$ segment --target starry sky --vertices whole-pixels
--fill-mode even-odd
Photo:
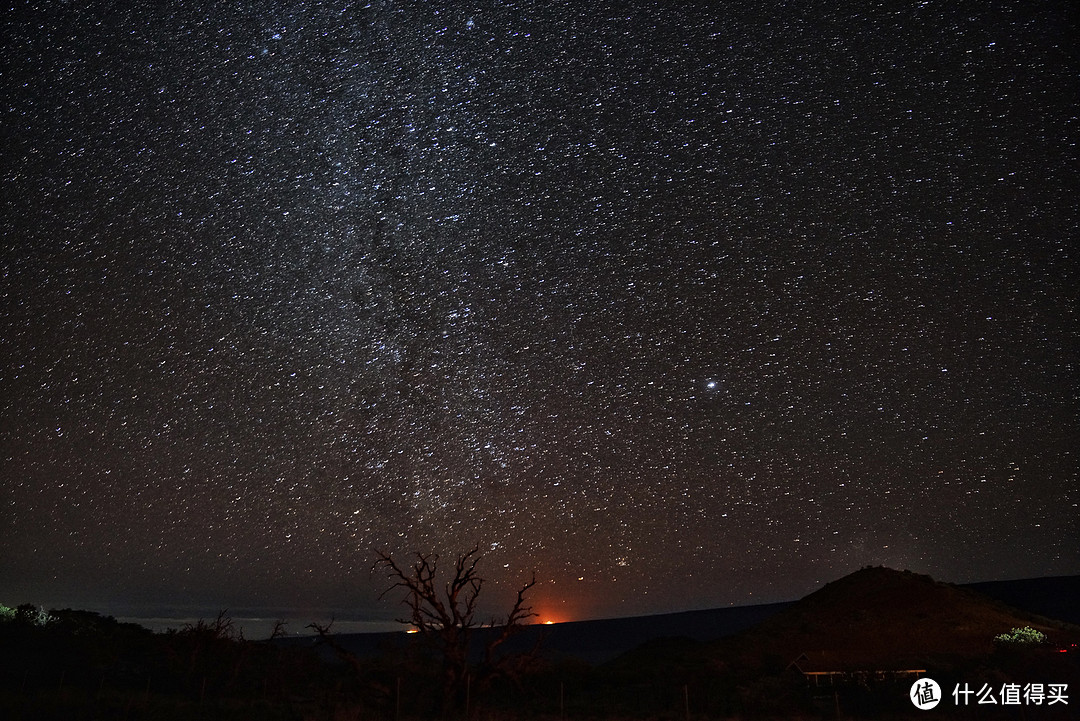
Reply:
[[[492,606],[537,571],[533,600],[543,619],[565,620],[793,599],[866,564],[886,564],[957,582],[1080,573],[1077,274],[1077,15],[1067,2],[532,2],[528,0],[142,3],[84,1],[26,3],[6,12],[0,28],[0,238],[0,600],[148,614],[168,604],[193,608],[275,607],[391,618],[400,613],[370,573],[374,548],[456,554],[479,543]]]

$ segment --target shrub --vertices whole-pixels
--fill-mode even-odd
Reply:
[[[35,606],[32,604],[22,604],[14,609],[14,615],[13,620],[26,625],[41,627],[47,626],[54,622],[56,618],[42,607]]]
[[[995,643],[1009,645],[1036,645],[1046,643],[1046,636],[1041,632],[1029,626],[1021,628],[1013,628],[1011,632],[998,635],[994,639]]]

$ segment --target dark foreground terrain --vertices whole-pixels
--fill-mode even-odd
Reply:
[[[309,639],[243,640],[226,616],[161,635],[87,611],[37,609],[26,605],[0,619],[0,719],[417,719],[438,718],[515,719],[958,718],[1077,719],[1080,684],[1080,627],[1006,604],[974,589],[936,582],[923,575],[869,567],[838,580],[794,604],[528,628],[503,647],[502,663],[488,664],[476,653],[468,677],[448,688],[440,657],[415,636],[400,634],[334,637],[330,644]],[[1048,608],[1076,609],[1077,578],[1015,582],[981,589],[1041,612]],[[940,704],[932,711],[918,711],[907,697],[914,681],[928,676],[940,684]],[[1043,635],[1042,643],[995,641],[995,637],[1026,626]],[[482,647],[484,629],[474,645]]]

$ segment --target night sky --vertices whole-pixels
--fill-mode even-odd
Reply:
[[[537,571],[533,598],[542,619],[565,620],[793,599],[868,563],[908,569],[953,582],[1080,573],[1077,274],[1079,109],[1076,13],[1062,2],[423,2],[37,2],[4,11],[0,35],[0,600],[145,616],[171,609],[284,608],[309,621],[333,613],[385,620],[401,613],[370,572],[374,548],[458,553],[479,543],[492,606]]]

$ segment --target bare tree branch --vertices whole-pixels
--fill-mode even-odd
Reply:
[[[495,650],[525,625],[524,621],[537,615],[530,606],[525,606],[525,595],[536,583],[535,573],[531,580],[518,590],[516,600],[502,627],[501,633],[490,642],[485,649],[485,665],[493,664],[495,660],[494,655]]]
[[[399,588],[404,590],[402,601],[410,610],[409,620],[399,619],[401,623],[410,624],[425,637],[437,645],[442,659],[444,683],[443,711],[448,712],[469,678],[484,684],[496,675],[515,676],[512,666],[518,665],[496,654],[497,649],[536,615],[526,603],[526,594],[536,583],[535,575],[518,590],[515,602],[500,629],[486,642],[480,666],[472,674],[469,663],[469,650],[472,632],[481,625],[477,619],[478,601],[485,582],[477,569],[482,556],[477,544],[470,550],[458,556],[449,579],[440,586],[438,579],[439,555],[416,552],[409,566],[400,565],[389,552],[378,549],[372,570],[384,572],[390,584],[380,598]],[[536,647],[528,657],[535,656]]]

